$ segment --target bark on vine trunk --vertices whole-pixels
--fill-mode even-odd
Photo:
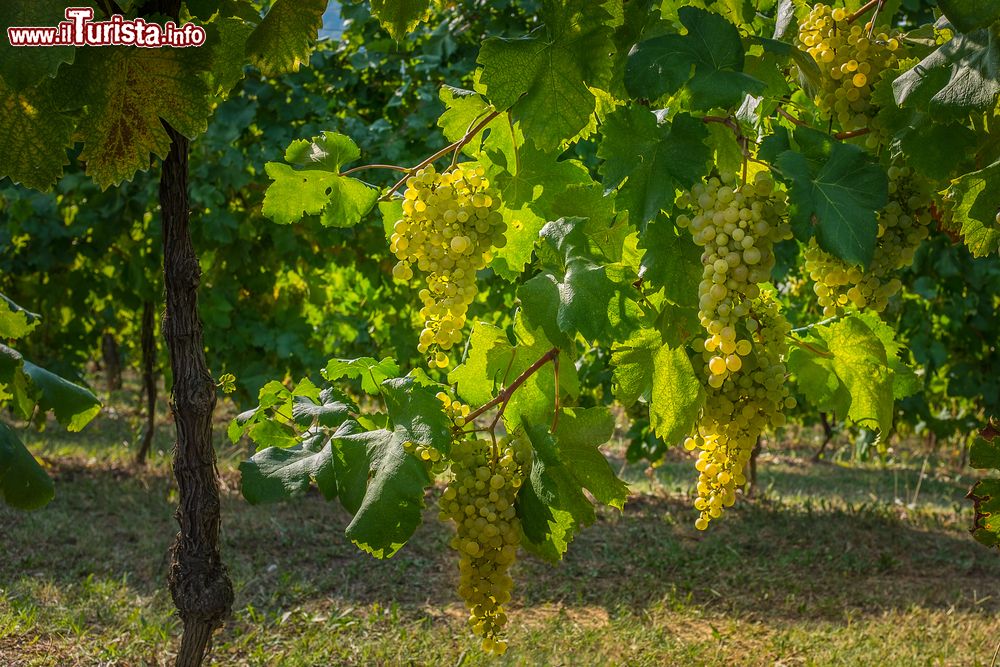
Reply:
[[[141,346],[143,393],[146,400],[146,424],[141,444],[136,457],[137,464],[144,465],[149,452],[156,428],[155,415],[157,394],[155,365],[156,353],[155,315],[153,302],[145,301],[143,307],[141,329]]]
[[[173,454],[173,469],[179,489],[179,506],[175,515],[180,527],[170,552],[169,589],[184,626],[181,644],[176,663],[177,667],[198,667],[207,654],[213,633],[229,616],[233,600],[233,589],[219,551],[220,501],[216,462],[212,439],[212,418],[216,400],[216,388],[204,357],[202,329],[197,307],[197,290],[200,280],[200,269],[190,234],[187,178],[188,174],[188,140],[164,122],[172,142],[170,151],[162,166],[159,193],[162,219],[166,310],[163,319],[163,332],[169,353],[173,382],[170,402],[177,433]]]
[[[102,336],[102,356],[106,380],[106,384],[109,394],[114,391],[121,389],[122,385],[122,374],[120,352],[118,344],[114,334],[106,331]]]

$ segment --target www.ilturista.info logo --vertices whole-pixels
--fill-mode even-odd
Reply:
[[[201,46],[205,41],[206,33],[203,27],[190,23],[177,26],[172,20],[163,25],[147,22],[141,18],[127,19],[117,14],[111,16],[110,20],[93,22],[94,10],[88,7],[70,7],[65,10],[65,20],[54,27],[7,27],[8,40],[12,46],[38,47],[53,46],[94,46],[119,45],[149,48]]]

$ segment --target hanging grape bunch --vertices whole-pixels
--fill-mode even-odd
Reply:
[[[703,530],[736,500],[736,488],[746,483],[743,471],[759,434],[769,425],[783,424],[782,408],[795,400],[786,397],[784,357],[789,326],[777,310],[777,304],[760,290],[758,284],[768,281],[775,262],[773,244],[792,237],[790,227],[781,219],[787,209],[785,193],[777,190],[769,172],[757,172],[751,183],[738,184],[735,174],[725,173],[698,184],[678,199],[678,206],[691,209],[693,216],[679,215],[676,219],[678,226],[689,230],[695,243],[705,249],[702,255],[703,275],[699,287],[699,319],[708,337],[695,340],[694,347],[704,362],[701,370],[707,397],[693,434],[683,442],[688,450],[701,449],[696,467],[699,472],[696,528]]]
[[[909,167],[892,166],[888,169],[890,202],[879,212],[877,238],[872,261],[867,269],[851,265],[823,250],[812,240],[804,253],[804,269],[814,283],[813,289],[826,316],[836,315],[849,306],[882,312],[891,297],[899,291],[902,283],[892,274],[911,264],[916,250],[930,232],[932,193],[928,183],[915,175]]]
[[[728,173],[694,185],[690,193],[682,194],[677,201],[680,208],[692,208],[693,216],[680,215],[675,219],[679,227],[689,229],[695,243],[705,249],[702,256],[703,274],[699,287],[699,319],[708,336],[704,341],[704,350],[710,354],[708,385],[718,389],[729,374],[739,371],[743,358],[750,354],[751,340],[738,334],[738,323],[749,314],[750,302],[760,294],[758,283],[768,281],[774,264],[773,246],[776,241],[792,237],[790,227],[780,219],[787,209],[785,193],[776,191],[769,172],[757,172],[752,183],[738,185],[734,174]]]
[[[884,32],[873,34],[871,22],[862,26],[850,23],[851,16],[845,9],[816,4],[800,25],[797,45],[808,53],[818,64],[821,74],[821,87],[815,100],[824,112],[836,118],[841,128],[848,131],[867,127],[872,113],[871,97],[874,86],[883,70],[897,67],[900,40]],[[875,132],[865,139],[873,147],[880,140]]]
[[[485,176],[483,167],[470,164],[458,164],[439,174],[431,165],[419,170],[406,181],[402,219],[395,222],[389,248],[399,260],[393,269],[394,278],[403,281],[413,280],[415,267],[426,276],[426,287],[418,292],[423,306],[420,311],[424,326],[419,338],[418,351],[427,354],[433,366],[444,368],[449,365],[448,350],[461,341],[468,308],[476,295],[476,273],[490,262],[492,249],[504,247],[506,227],[498,210],[500,203]]]
[[[469,622],[475,634],[481,637],[483,650],[503,655],[508,645],[501,635],[508,619],[503,608],[510,598],[514,582],[507,571],[515,561],[521,540],[521,529],[515,506],[516,496],[525,478],[527,457],[519,450],[516,438],[507,435],[496,446],[490,440],[462,439],[453,444],[451,469],[454,477],[440,498],[440,520],[452,520],[458,528],[449,545],[458,552],[460,577],[458,589],[470,612]]]
[[[753,344],[740,369],[729,376],[720,388],[708,387],[706,400],[693,434],[683,442],[687,450],[701,449],[696,465],[699,475],[694,508],[700,512],[694,526],[701,531],[707,529],[710,521],[720,517],[724,509],[735,504],[737,488],[746,483],[744,471],[760,433],[770,426],[777,427],[785,423],[783,409],[796,407],[795,399],[788,395],[784,358],[787,353],[787,336],[791,327],[779,311],[777,302],[768,294],[762,294],[752,302],[750,314],[741,324]],[[706,351],[703,358],[708,359],[712,354]],[[705,376],[711,377],[706,363]]]

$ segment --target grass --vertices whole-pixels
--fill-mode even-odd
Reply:
[[[582,532],[558,568],[524,555],[516,566],[509,654],[502,659],[488,659],[477,650],[454,590],[456,566],[446,544],[450,531],[429,513],[409,545],[390,561],[376,561],[361,553],[342,536],[349,516],[314,493],[292,503],[252,508],[239,497],[236,467],[245,450],[225,443],[219,424],[220,471],[224,482],[222,549],[236,587],[234,617],[215,640],[212,664],[221,665],[864,665],[989,665],[998,639],[1000,559],[968,536],[971,511],[963,496],[971,479],[953,471],[931,470],[915,495],[921,466],[847,466],[812,462],[794,452],[766,453],[760,465],[760,497],[741,503],[705,534],[693,530],[689,494],[694,476],[690,461],[677,459],[648,474],[638,465],[623,468],[636,493],[623,513],[601,510],[598,524]],[[137,420],[112,411],[80,435],[51,430],[26,438],[51,463],[58,490],[56,500],[40,512],[19,513],[0,506],[0,665],[171,665],[180,629],[165,587],[166,551],[176,529],[172,515],[177,497],[169,473],[170,427],[162,427],[150,466],[143,471],[128,464]]]

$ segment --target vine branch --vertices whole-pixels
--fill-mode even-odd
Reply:
[[[420,163],[409,169],[401,168],[406,174],[390,188],[380,199],[384,201],[388,201],[392,194],[402,186],[406,181],[409,175],[423,168],[452,151],[457,152],[468,143],[491,122],[503,112],[501,111],[493,111],[486,116],[466,133],[463,137],[433,154]]]
[[[373,169],[386,169],[409,173],[409,169],[395,165],[381,164],[370,164],[368,165],[361,165],[346,170],[340,173],[339,176],[345,176],[362,170]]]
[[[491,400],[465,417],[465,423],[467,424],[473,421],[491,408],[499,406],[498,413],[491,424],[491,429],[496,425],[503,414],[512,396],[527,379],[537,372],[547,363],[552,362],[555,368],[554,372],[556,380],[556,392],[555,403],[556,409],[552,429],[554,430],[558,422],[559,399],[558,394],[558,360],[559,350],[556,346],[546,352],[512,381],[510,385],[503,389]],[[456,427],[456,431],[461,432],[462,427]]]

